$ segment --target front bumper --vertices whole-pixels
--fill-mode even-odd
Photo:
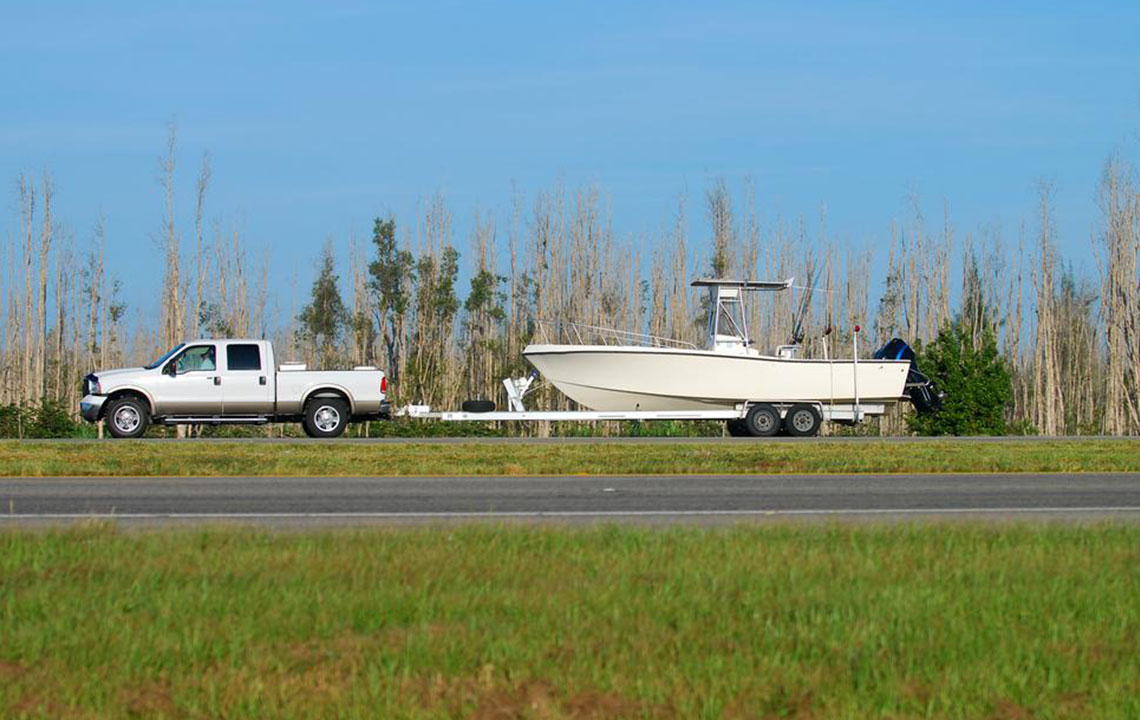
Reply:
[[[80,402],[80,415],[88,422],[97,422],[102,412],[102,408],[107,398],[105,396],[91,395],[85,395]]]

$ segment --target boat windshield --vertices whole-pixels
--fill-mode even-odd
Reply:
[[[748,340],[743,315],[743,304],[739,298],[721,298],[717,304],[717,316],[715,330],[716,335],[737,337],[743,340]]]
[[[165,353],[157,360],[152,363],[145,366],[145,369],[149,370],[154,369],[165,363],[168,360],[177,352],[183,348],[185,344],[178,344]]]

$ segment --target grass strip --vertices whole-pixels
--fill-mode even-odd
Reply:
[[[292,533],[220,528],[159,533],[121,532],[104,525],[63,531],[0,533],[0,717],[720,718],[725,717],[927,718],[1116,718],[1140,715],[1140,527],[1028,525],[1002,526],[780,526],[704,529],[467,527]]]
[[[1072,440],[981,443],[950,439],[901,443],[881,442],[818,443],[636,444],[504,444],[456,443],[341,444],[283,443],[278,444],[182,442],[0,443],[0,476],[245,476],[494,475],[748,473],[1047,472],[1140,471],[1140,440]]]

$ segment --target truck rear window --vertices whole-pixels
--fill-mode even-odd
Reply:
[[[229,371],[252,370],[261,370],[261,363],[259,346],[254,344],[232,344],[227,346],[227,367]]]

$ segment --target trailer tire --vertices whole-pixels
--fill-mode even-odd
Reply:
[[[340,436],[346,428],[350,417],[349,407],[343,399],[331,397],[315,397],[305,403],[302,424],[305,434],[312,438],[334,438]]]
[[[462,412],[475,413],[484,413],[494,411],[496,406],[494,401],[486,400],[467,400],[462,402],[461,406]]]
[[[135,396],[127,395],[111,401],[108,406],[105,415],[108,430],[113,437],[117,438],[128,439],[141,437],[145,432],[149,424],[150,416],[149,409],[146,402]]]
[[[726,429],[730,437],[747,437],[751,436],[743,419],[740,419],[726,421]]]
[[[789,435],[795,437],[812,437],[818,435],[822,420],[819,412],[816,407],[808,404],[795,404],[787,412],[784,419],[784,428]]]
[[[769,437],[778,433],[781,427],[781,420],[779,411],[775,406],[765,403],[760,403],[750,407],[743,421],[749,434],[755,437]]]

